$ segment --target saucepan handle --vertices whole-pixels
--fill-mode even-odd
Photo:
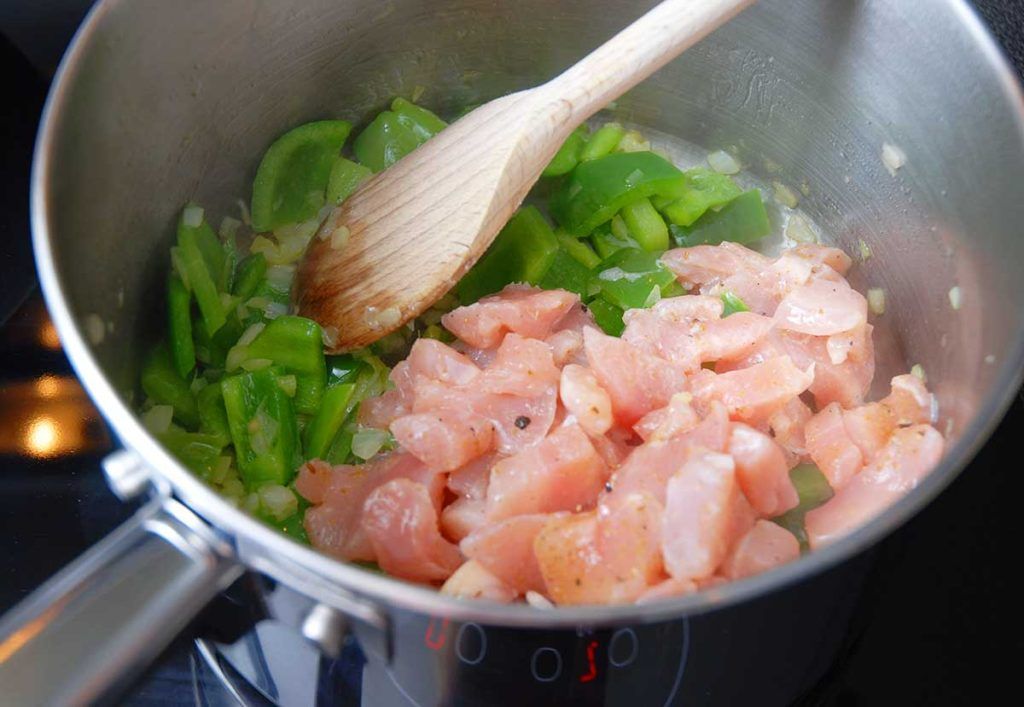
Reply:
[[[67,705],[90,704],[113,697],[147,666],[184,626],[217,594],[241,574],[242,568],[226,544],[190,511],[172,498],[157,498],[0,619],[0,703],[23,705]]]

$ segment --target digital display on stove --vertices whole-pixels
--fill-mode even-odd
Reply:
[[[569,629],[557,631],[500,628],[419,616],[407,618],[396,626],[395,658],[388,667],[368,663],[363,686],[363,704],[454,705],[479,705],[506,704],[543,705],[601,704],[606,705],[671,705],[680,689],[689,649],[689,626],[686,619],[653,625],[591,631]]]

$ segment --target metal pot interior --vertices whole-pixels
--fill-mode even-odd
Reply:
[[[34,212],[37,253],[49,303],[80,374],[125,442],[153,457],[154,444],[131,417],[140,358],[163,324],[162,290],[176,215],[185,202],[194,199],[214,215],[237,214],[236,199],[247,199],[257,161],[275,136],[302,121],[339,116],[362,124],[394,96],[422,91],[422,102],[443,114],[548,79],[655,3],[623,0],[443,0],[320,0],[136,2],[99,2],[69,55],[50,103],[37,154]],[[881,385],[913,363],[921,363],[940,402],[940,427],[956,444],[926,485],[878,521],[821,558],[804,559],[788,579],[849,554],[907,517],[958,473],[1015,390],[1021,360],[1024,245],[1017,232],[1024,221],[1024,121],[1018,87],[977,20],[961,0],[935,0],[924,14],[918,4],[887,0],[765,0],[617,102],[614,115],[713,149],[730,148],[755,175],[804,188],[801,206],[850,254],[866,243],[874,255],[858,267],[855,284],[886,288],[888,306],[876,329]],[[215,517],[228,509],[192,484],[182,495]],[[893,176],[880,158],[885,142],[903,149],[907,163]],[[163,454],[152,461],[177,484],[184,473]],[[962,306],[953,310],[948,292],[959,286]]]

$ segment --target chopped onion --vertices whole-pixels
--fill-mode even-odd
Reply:
[[[373,428],[362,428],[355,432],[352,439],[351,449],[353,454],[360,459],[366,460],[376,455],[387,440],[388,436],[387,431]]]
[[[265,455],[269,453],[271,446],[277,438],[280,423],[266,412],[261,405],[254,416],[249,422],[247,428],[251,448],[258,455]]]
[[[244,500],[242,502],[242,507],[250,513],[256,513],[260,507],[260,498],[257,492],[252,492],[245,496]]]
[[[907,158],[906,154],[900,147],[885,142],[882,147],[881,158],[887,170],[891,176],[895,177],[898,170],[905,165]]]
[[[280,302],[269,302],[263,310],[264,315],[269,319],[273,320],[288,313],[288,305]]]
[[[533,590],[528,590],[525,595],[525,599],[528,604],[535,608],[544,609],[551,609],[555,608],[553,603],[543,595]]]
[[[333,249],[341,249],[348,241],[351,234],[347,226],[341,225],[334,229],[331,234],[330,244]]]
[[[251,217],[248,205],[243,199],[240,198],[235,201],[239,207],[242,222],[247,226],[251,226]]]
[[[247,346],[237,345],[230,348],[226,356],[225,369],[228,373],[236,370],[248,359],[249,351]]]
[[[90,313],[84,317],[83,324],[87,338],[92,345],[96,346],[102,343],[105,337],[106,329],[103,320],[96,313]]]
[[[325,347],[332,350],[337,343],[339,332],[337,328],[332,326],[326,326],[321,328],[322,340]]]
[[[375,307],[371,306],[366,308],[364,318],[364,322],[372,329],[376,330],[385,329],[389,329],[397,325],[402,317],[399,309],[395,307],[390,307],[383,310],[379,310]]]
[[[872,252],[869,246],[863,239],[859,239],[858,245],[860,257],[862,262],[865,262],[872,257]]]
[[[235,238],[242,223],[241,221],[230,216],[226,216],[222,219],[218,233],[223,240],[228,241]]]
[[[245,347],[252,343],[263,330],[267,326],[263,323],[254,323],[247,328],[239,338],[235,345],[238,347]]]
[[[165,433],[169,430],[173,417],[173,407],[169,405],[156,405],[142,413],[141,418],[143,425],[151,434],[158,435]]]
[[[984,362],[989,365],[994,364],[996,359],[994,355],[990,354],[989,354],[984,357]]]
[[[962,292],[960,286],[954,286],[948,291],[948,296],[951,307],[955,310],[959,310],[962,305]]]
[[[298,501],[293,491],[284,486],[272,484],[263,486],[258,490],[260,505],[277,521],[281,521],[297,512],[298,508]]]
[[[777,181],[772,181],[773,189],[776,200],[783,205],[792,209],[797,207],[799,201],[799,197],[796,192],[784,183]]]
[[[923,368],[920,364],[914,364],[911,368],[911,374],[919,378],[923,383],[927,382],[926,374]]]
[[[737,173],[742,169],[739,163],[733,156],[722,150],[708,154],[707,162],[714,171],[721,174],[732,175]]]
[[[785,228],[785,236],[791,240],[798,243],[817,243],[821,241],[808,218],[801,213],[797,212],[790,215]]]
[[[286,291],[290,289],[295,273],[295,265],[276,265],[267,269],[266,275],[268,283],[276,289],[282,291]]]
[[[295,375],[285,375],[277,378],[277,385],[285,392],[288,397],[294,397],[297,389],[297,380]]]
[[[197,228],[202,224],[204,216],[204,212],[203,208],[193,204],[190,204],[184,208],[182,216],[182,221],[184,225],[190,228]]]
[[[247,359],[240,364],[244,370],[252,372],[268,368],[273,365],[273,361],[271,359],[261,358],[257,358],[253,359]]]
[[[876,315],[880,315],[884,314],[886,306],[886,294],[884,289],[878,288],[872,288],[867,291],[867,300],[870,311]]]
[[[616,148],[617,152],[631,152],[648,151],[652,148],[650,142],[639,132],[635,130],[630,130],[624,134]]]

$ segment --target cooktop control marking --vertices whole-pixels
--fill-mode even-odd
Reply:
[[[608,650],[609,662],[614,666],[618,668],[626,667],[635,661],[639,651],[639,640],[634,630],[630,628],[616,630],[610,641]],[[628,651],[623,658],[623,651]]]
[[[588,665],[588,672],[579,677],[579,682],[584,683],[589,682],[595,679],[597,675],[597,668],[595,660],[595,653],[598,646],[598,641],[590,641],[586,650],[586,654]]]
[[[560,653],[556,649],[549,647],[543,647],[536,650],[533,655],[531,661],[531,671],[534,678],[540,682],[553,682],[560,676],[562,669],[562,658]],[[553,656],[553,663],[548,659],[541,658],[548,655]],[[542,665],[542,661],[547,665]]]
[[[427,627],[424,637],[424,641],[427,647],[435,651],[439,650],[445,645],[447,637],[447,631],[449,624],[449,619],[444,618],[438,626],[437,619],[432,618]]]
[[[461,626],[456,634],[455,651],[458,658],[464,663],[470,665],[477,665],[483,660],[486,654],[487,646],[486,634],[482,627],[475,623],[466,623]],[[474,644],[474,634],[476,639]]]

